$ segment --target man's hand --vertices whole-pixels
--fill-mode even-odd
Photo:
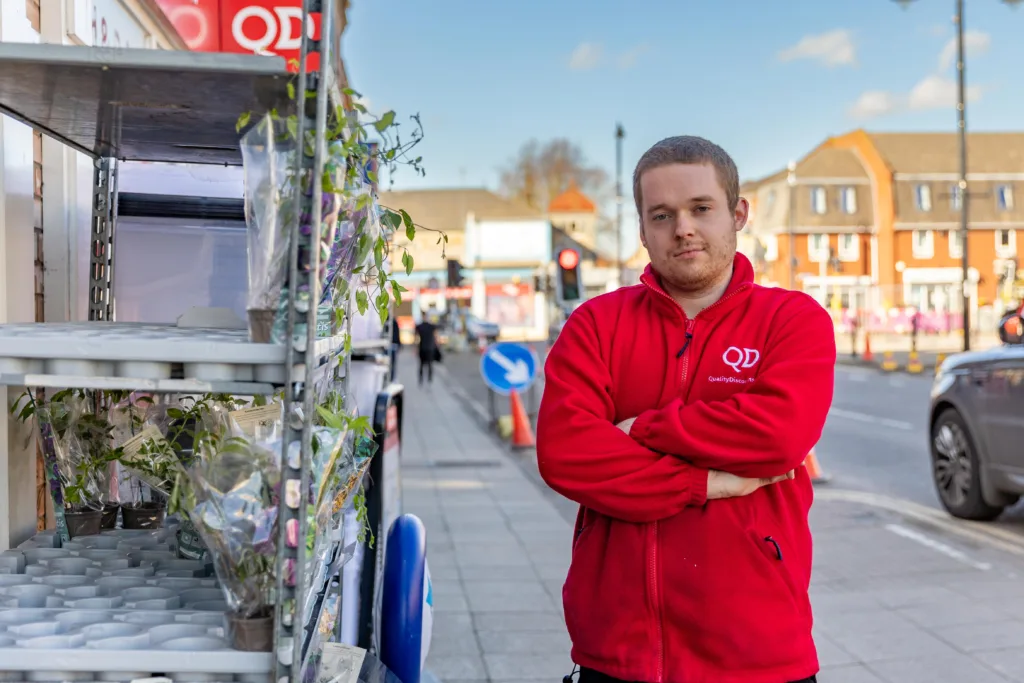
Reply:
[[[791,471],[784,475],[768,478],[744,478],[723,471],[709,470],[707,488],[707,500],[746,496],[765,486],[789,479],[795,479],[795,471]]]
[[[631,429],[634,422],[635,422],[636,418],[630,418],[621,422],[616,426],[622,431],[626,434],[629,435]]]

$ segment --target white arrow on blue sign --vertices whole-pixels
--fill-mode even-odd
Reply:
[[[513,342],[501,342],[490,345],[481,356],[480,370],[484,381],[492,390],[500,394],[507,395],[514,391],[520,393],[531,386],[536,379],[539,363],[536,353],[527,345]]]

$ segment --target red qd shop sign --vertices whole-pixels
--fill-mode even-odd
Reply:
[[[189,48],[196,51],[279,55],[289,60],[299,60],[302,16],[301,0],[156,0]],[[320,15],[313,14],[306,28],[308,35],[317,40],[320,36]],[[314,55],[307,66],[307,72],[319,69],[319,57]],[[289,70],[298,70],[294,64],[289,64]]]

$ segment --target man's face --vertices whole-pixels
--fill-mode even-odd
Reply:
[[[732,266],[737,244],[737,232],[743,228],[747,220],[748,203],[742,198],[734,209],[730,209],[726,195],[713,166],[709,164],[672,164],[645,171],[641,178],[642,201],[641,240],[648,252],[653,268],[660,276],[669,292],[699,294],[719,283]]]

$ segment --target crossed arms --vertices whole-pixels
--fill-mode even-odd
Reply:
[[[542,477],[555,491],[595,511],[624,521],[649,522],[675,515],[687,506],[703,505],[709,497],[709,472],[722,472],[752,481],[753,487],[784,478],[800,465],[820,436],[832,398],[835,356],[834,327],[826,311],[811,300],[794,299],[779,309],[761,359],[758,377],[747,389],[723,401],[683,403],[681,398],[637,416],[626,432],[615,425],[615,408],[608,389],[612,381],[599,349],[597,326],[590,308],[579,308],[568,320],[547,360],[545,390],[538,421],[538,463]],[[723,479],[711,473],[713,488]],[[711,498],[722,491],[712,490]]]

